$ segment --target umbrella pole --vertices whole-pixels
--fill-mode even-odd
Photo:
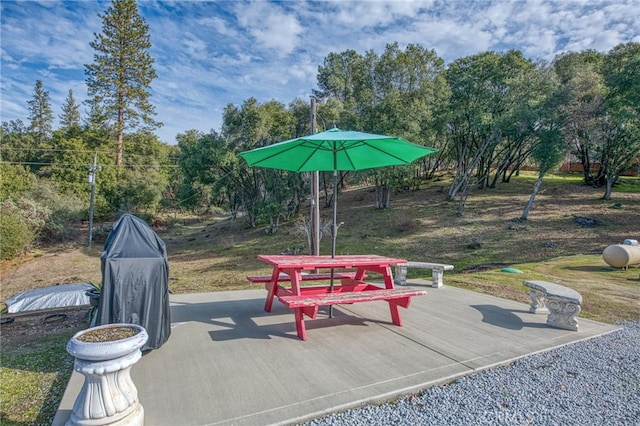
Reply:
[[[331,257],[335,259],[336,251],[337,227],[337,188],[338,182],[337,175],[337,171],[335,168],[333,172],[334,174],[333,203],[333,214],[332,237],[332,242]],[[334,270],[332,267],[331,271],[330,284],[330,292],[333,292],[334,284]],[[333,305],[329,305],[329,317],[333,319]]]
[[[334,170],[334,192],[333,197],[334,195],[333,204],[333,221],[332,244],[332,251],[331,255],[333,259],[336,254],[336,250],[337,228],[338,230],[337,223],[337,192],[338,194],[337,187],[338,183],[337,174],[337,170]]]

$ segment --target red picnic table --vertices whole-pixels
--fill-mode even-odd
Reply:
[[[273,273],[268,281],[264,280],[267,293],[265,311],[270,312],[275,297],[286,306],[294,309],[297,332],[299,339],[306,340],[306,330],[304,322],[304,315],[314,319],[317,314],[319,306],[338,304],[346,304],[382,300],[388,301],[393,324],[402,325],[398,307],[408,308],[412,296],[426,295],[426,291],[409,287],[394,288],[391,265],[406,263],[406,260],[376,255],[341,255],[333,257],[329,256],[287,255],[259,255],[258,259],[273,266]],[[338,285],[301,286],[301,281],[314,280],[330,280],[333,273],[334,281],[339,281]],[[382,275],[384,287],[364,281],[367,271]],[[247,277],[254,282],[259,282],[258,277]],[[318,270],[329,269],[329,273],[318,273]],[[281,283],[290,282],[290,287],[284,287]],[[334,271],[335,270],[355,270],[355,272]]]

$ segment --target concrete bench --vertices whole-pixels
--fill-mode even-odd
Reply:
[[[578,323],[576,317],[581,311],[582,296],[576,291],[567,287],[554,283],[544,281],[530,280],[525,280],[522,284],[532,289],[529,293],[531,300],[530,312],[535,313],[548,313],[547,323],[549,326],[576,331],[578,330]]]
[[[415,268],[432,269],[432,288],[438,288],[443,286],[443,274],[445,270],[454,270],[454,265],[410,261],[402,264],[397,264],[395,269],[396,273],[394,279],[394,283],[400,285],[406,285],[407,268]]]
[[[323,281],[330,280],[332,274],[328,273],[304,273],[300,276],[302,281]],[[334,272],[334,280],[351,280],[355,278],[356,272]],[[247,276],[247,279],[252,283],[267,283],[271,282],[271,275],[264,275],[262,276]],[[278,282],[290,281],[289,275],[285,274],[280,274],[278,278]]]

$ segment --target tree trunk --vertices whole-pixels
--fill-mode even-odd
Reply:
[[[118,136],[117,145],[117,149],[116,166],[122,166],[123,160],[123,134],[119,132]]]
[[[117,151],[116,166],[122,166],[123,160],[123,145],[124,123],[124,113],[122,108],[119,108],[118,113],[118,120],[117,127],[118,131],[117,140]]]
[[[458,191],[463,187],[468,184],[471,175],[476,168],[484,153],[489,146],[489,142],[487,139],[484,144],[476,153],[474,157],[469,165],[465,167],[461,167],[461,163],[462,162],[458,161],[458,166],[456,170],[456,175],[450,187],[449,192],[447,198],[449,201],[453,201]],[[460,173],[459,170],[462,168],[463,169]]]
[[[590,184],[592,180],[591,173],[591,168],[589,152],[586,148],[582,148],[581,145],[577,144],[583,171],[584,184]]]
[[[388,207],[390,196],[390,191],[388,182],[384,181],[380,181],[376,179],[375,188],[375,209],[384,209]]]
[[[466,183],[460,192],[460,196],[457,209],[456,212],[456,217],[462,217],[464,213],[464,210],[466,205],[466,201],[469,195],[470,189],[470,185],[468,181]]]
[[[612,190],[613,185],[617,179],[617,177],[615,176],[607,176],[605,188],[605,192],[603,198],[605,200],[610,200],[611,196]]]
[[[455,178],[450,187],[449,190],[447,197],[448,200],[453,201],[455,198],[458,192],[465,184],[468,180],[468,175],[469,174],[465,173]]]
[[[521,221],[528,221],[528,215],[534,201],[535,197],[539,190],[541,186],[543,181],[544,173],[540,174],[533,187],[533,190],[520,218]]]
[[[467,198],[463,193],[460,197],[458,204],[458,206],[456,212],[456,217],[462,217],[464,213],[465,203],[466,205],[466,198]]]
[[[321,173],[322,179],[322,183],[323,191],[325,195],[325,206],[323,207],[327,208],[332,206],[332,199],[329,195],[329,185],[326,178],[326,173]]]

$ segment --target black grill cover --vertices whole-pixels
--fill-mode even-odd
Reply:
[[[96,325],[119,323],[129,323],[141,325],[147,330],[149,338],[142,350],[157,349],[169,338],[171,325],[168,282],[169,270],[165,243],[156,234],[143,220],[130,214],[124,214],[117,221],[107,238],[101,258],[102,280],[102,291],[97,316]]]

